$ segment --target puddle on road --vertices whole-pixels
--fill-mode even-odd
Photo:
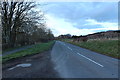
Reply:
[[[13,67],[8,69],[8,70],[12,70],[18,67],[30,67],[32,65],[29,63],[25,63],[23,64],[19,64]]]

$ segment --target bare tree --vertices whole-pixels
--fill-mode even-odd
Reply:
[[[19,2],[11,1],[8,1],[4,2],[0,2],[0,8],[2,9],[1,13],[2,29],[2,39],[4,44],[8,46],[6,47],[13,47],[19,44],[23,45],[36,42],[38,41],[47,40],[48,37],[51,33],[51,31],[48,31],[47,33],[47,29],[46,29],[44,21],[45,21],[44,16],[44,14],[38,14],[41,12],[37,12],[33,10],[36,6],[37,5],[33,2],[25,2],[23,1]]]
[[[17,31],[23,24],[23,22],[27,15],[30,10],[35,7],[35,4],[32,2],[19,2],[8,1],[4,2],[1,2],[0,5],[1,3],[2,12],[1,10],[2,18],[2,27],[3,31],[2,29],[3,33],[2,31],[3,35],[3,40],[4,42],[9,44],[10,46],[14,46],[16,37]]]

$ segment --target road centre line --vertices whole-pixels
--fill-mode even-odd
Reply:
[[[72,50],[69,46],[68,49]]]
[[[100,67],[104,67],[104,66],[91,59],[79,53],[76,53],[81,56],[94,63],[100,66]]]
[[[76,53],[81,56],[94,63],[100,66],[100,67],[104,67],[104,66],[97,62],[83,55],[79,53]],[[68,49],[73,50],[69,47],[68,45]],[[64,42],[63,45],[65,45]]]

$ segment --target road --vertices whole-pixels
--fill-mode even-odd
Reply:
[[[8,63],[3,64],[2,69],[2,77],[5,78],[118,78],[118,60],[104,55],[99,54],[83,48],[81,48],[71,44],[59,41],[56,41],[56,42],[53,47],[52,50],[42,53],[31,56],[27,56],[19,59],[16,59],[12,61],[6,62]]]
[[[52,61],[54,62],[55,66],[55,70],[58,71],[59,74],[61,78],[118,78],[118,59],[116,59],[103,55],[100,54],[83,48],[81,48],[77,46],[67,43],[59,41],[56,41],[55,45],[53,47],[51,55]]]

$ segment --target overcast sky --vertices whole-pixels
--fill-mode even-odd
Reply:
[[[47,20],[47,25],[52,31],[55,36],[57,36],[63,34],[80,35],[85,35],[97,32],[111,30],[118,30],[118,12],[118,3],[116,2],[48,2],[47,5],[44,6],[43,9],[45,13],[45,16]]]

